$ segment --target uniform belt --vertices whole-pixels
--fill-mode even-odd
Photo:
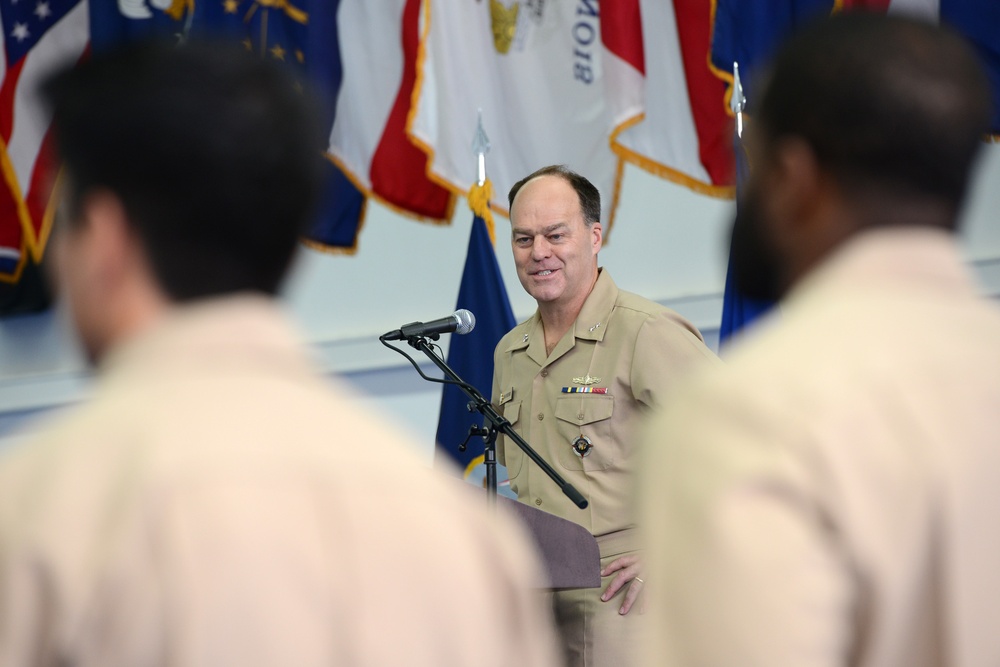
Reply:
[[[613,555],[639,550],[639,541],[638,530],[635,528],[629,528],[605,534],[596,537],[600,552],[602,558]]]

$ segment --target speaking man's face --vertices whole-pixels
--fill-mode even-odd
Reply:
[[[559,176],[547,175],[529,180],[517,194],[511,213],[513,253],[519,279],[525,290],[541,304],[564,305],[580,305],[593,287],[597,274],[597,254],[602,244],[602,230],[600,222],[596,222],[589,226],[585,223],[577,193],[567,181]]]

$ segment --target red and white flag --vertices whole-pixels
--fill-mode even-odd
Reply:
[[[605,66],[608,95],[620,106],[611,138],[612,148],[618,155],[654,174],[686,185],[697,192],[726,197],[733,196],[734,166],[731,141],[732,121],[724,106],[725,85],[709,68],[712,4],[703,0],[618,0],[601,6],[602,37],[606,51]]]
[[[472,149],[480,110],[492,148],[487,159],[489,176],[499,195],[493,205],[495,210],[507,214],[506,194],[515,182],[539,168],[551,164],[565,164],[590,179],[602,194],[602,219],[606,230],[610,227],[622,162],[610,149],[608,141],[615,111],[604,89],[598,0],[490,0],[476,1],[426,0],[415,108],[408,130],[430,156],[430,174],[461,195],[467,193],[477,177],[476,157]]]
[[[19,2],[15,0],[0,0],[0,22],[2,26],[2,82],[0,86],[0,217],[0,281],[17,282],[29,256],[36,262],[40,261],[50,231],[53,212],[50,200],[53,157],[50,114],[41,101],[38,87],[54,69],[81,58],[88,45],[88,17],[86,0],[48,0],[44,2]]]
[[[331,131],[329,151],[336,162],[362,192],[379,200],[400,212],[432,220],[447,221],[451,218],[453,199],[451,192],[427,177],[427,157],[406,135],[406,119],[410,112],[419,42],[420,0],[340,0],[337,12],[337,26],[343,76],[337,96],[335,120]]]

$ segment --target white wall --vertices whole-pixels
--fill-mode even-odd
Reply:
[[[378,344],[378,335],[403,323],[440,317],[453,312],[472,219],[464,201],[459,201],[451,226],[424,224],[399,216],[374,202],[370,202],[357,256],[349,257],[306,250],[301,255],[286,289],[286,301],[329,371],[343,374],[391,416],[416,430],[429,456],[436,428],[439,388],[422,380],[402,358]],[[691,319],[712,342],[717,338],[732,202],[705,197],[627,166],[617,216],[600,259],[621,287],[664,303]],[[78,400],[87,393],[88,373],[58,313],[0,321],[0,438],[27,415]],[[962,239],[966,256],[988,295],[1000,296],[1000,144],[988,145],[965,218]],[[533,312],[534,304],[518,284],[506,238],[507,220],[498,217],[498,257],[516,317],[523,320]]]

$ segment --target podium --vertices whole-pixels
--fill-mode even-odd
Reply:
[[[518,517],[533,539],[546,569],[548,577],[544,582],[530,582],[537,588],[559,589],[568,588],[597,588],[601,585],[599,548],[594,537],[580,525],[503,496],[497,496],[497,504],[507,513]]]

